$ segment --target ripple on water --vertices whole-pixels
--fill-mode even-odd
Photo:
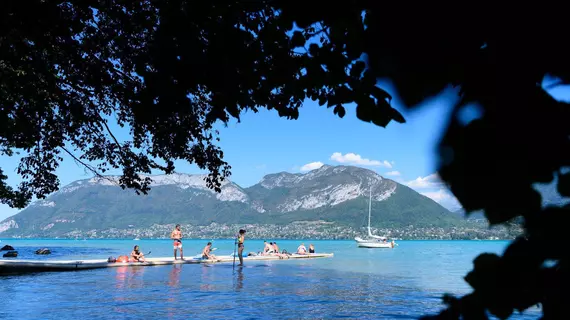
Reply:
[[[204,319],[247,319],[352,318],[415,319],[419,316],[438,312],[442,309],[441,296],[444,292],[463,293],[467,288],[462,278],[472,265],[471,260],[477,253],[489,249],[484,244],[433,242],[403,242],[398,249],[388,251],[354,250],[352,242],[317,242],[317,247],[336,254],[333,259],[295,261],[251,262],[244,268],[233,269],[231,264],[219,265],[180,265],[145,267],[122,267],[74,272],[50,273],[0,277],[0,299],[6,307],[0,309],[0,318],[67,319],[85,318],[94,319],[127,319],[156,318],[179,319],[197,318]],[[123,254],[133,243],[104,242],[100,245],[80,243],[70,248],[63,245],[51,246],[53,256],[35,256],[32,252],[41,246],[17,246],[23,257],[47,259],[76,257],[84,255],[101,257]],[[171,254],[169,245],[161,252],[161,243],[140,241],[142,248],[161,254]],[[233,249],[233,242],[216,241],[220,251]],[[282,241],[280,245],[286,247],[289,243]]]

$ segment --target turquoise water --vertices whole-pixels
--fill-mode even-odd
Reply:
[[[326,259],[266,261],[249,261],[244,268],[232,269],[232,264],[155,266],[151,267],[123,267],[71,272],[59,272],[12,276],[0,276],[0,299],[3,303],[0,313],[2,319],[67,319],[85,317],[92,319],[131,318],[271,319],[280,318],[373,318],[412,319],[442,310],[441,297],[443,293],[465,294],[471,290],[462,278],[472,267],[472,260],[482,252],[502,252],[508,243],[504,241],[400,241],[396,249],[358,249],[353,241],[278,241],[279,248],[294,251],[301,242],[314,244],[317,252],[332,252],[336,256]],[[138,244],[143,252],[151,251],[150,256],[161,257],[172,255],[172,242],[168,240],[2,240],[0,246],[7,244],[14,246],[22,259],[72,259],[105,258],[129,253],[134,245]],[[207,240],[184,240],[185,257],[198,255]],[[233,253],[233,240],[215,240],[216,254],[224,255]],[[262,241],[246,240],[245,252],[262,250]],[[46,246],[52,250],[51,256],[34,256],[33,251]],[[525,317],[516,315],[515,319],[538,318],[534,309]]]

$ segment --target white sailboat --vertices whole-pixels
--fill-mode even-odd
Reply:
[[[369,248],[394,248],[396,244],[392,239],[392,241],[388,241],[387,237],[380,236],[374,235],[371,232],[371,198],[372,190],[370,189],[369,205],[368,222],[368,237],[364,238],[354,237],[358,247]]]

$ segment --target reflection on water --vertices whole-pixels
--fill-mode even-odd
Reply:
[[[243,273],[243,269],[242,267],[238,267],[235,271],[235,272],[237,275],[237,281],[235,287],[235,291],[241,291],[243,288],[243,281],[244,277]]]
[[[182,270],[182,264],[173,264],[172,267],[171,271],[169,273],[169,279],[168,286],[176,288],[179,287],[180,281],[180,274]]]
[[[118,289],[122,289],[124,288],[127,277],[127,273],[129,268],[128,266],[121,266],[115,268],[116,272],[116,277],[115,275],[116,281],[116,286],[114,286]]]
[[[135,289],[144,287],[143,275],[146,267],[140,266],[121,266],[119,267],[115,267],[116,275],[115,274],[116,283],[115,287],[118,289]]]
[[[360,318],[416,319],[420,315],[436,313],[443,307],[440,298],[443,292],[463,293],[465,285],[457,286],[470,264],[477,246],[483,246],[480,251],[487,250],[482,243],[403,243],[397,250],[385,251],[354,250],[353,243],[322,242],[318,247],[336,254],[334,259],[270,261],[248,261],[244,267],[232,268],[232,264],[199,265],[176,265],[145,267],[121,267],[65,273],[50,273],[0,278],[0,298],[8,307],[0,309],[0,318],[43,319],[114,318],[233,319],[329,318],[337,317]],[[536,319],[536,313],[530,313],[526,318]],[[512,319],[525,318],[515,314]]]
[[[201,270],[200,289],[202,291],[215,291],[216,289],[214,284],[215,280],[215,274],[213,273],[209,270],[212,266],[213,265],[204,264],[200,265]]]
[[[165,307],[167,316],[170,318],[175,317],[177,308],[179,304],[180,290],[180,275],[183,269],[183,264],[175,264],[167,267],[170,267],[168,278],[168,291],[166,297],[166,301],[167,303]]]

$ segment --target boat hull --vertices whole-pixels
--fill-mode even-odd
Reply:
[[[385,241],[378,239],[364,239],[357,237],[355,239],[356,242],[358,247],[367,248],[385,248],[390,249],[394,247],[394,243],[392,242]]]
[[[391,249],[394,247],[389,243],[371,242],[357,242],[357,246],[363,248],[382,248]]]

